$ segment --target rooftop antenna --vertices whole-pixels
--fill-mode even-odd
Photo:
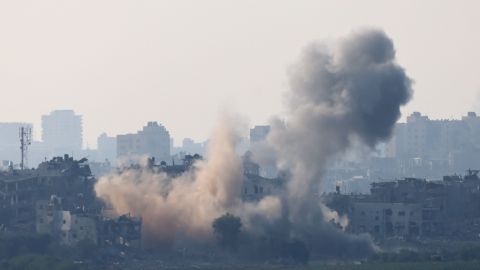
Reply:
[[[20,146],[21,154],[21,158],[20,169],[23,170],[27,167],[27,153],[28,147],[31,143],[32,132],[30,127],[26,127],[22,126],[19,129]]]

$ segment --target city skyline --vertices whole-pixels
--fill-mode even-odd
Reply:
[[[129,132],[151,120],[163,123],[177,140],[188,137],[200,142],[208,138],[220,112],[227,108],[247,119],[252,124],[268,124],[269,117],[280,113],[288,83],[287,74],[290,66],[306,45],[317,40],[333,39],[344,35],[359,27],[381,27],[396,43],[397,59],[414,81],[413,100],[403,110],[403,118],[414,111],[420,111],[435,118],[452,118],[466,111],[478,111],[480,84],[475,68],[480,59],[480,37],[473,34],[480,20],[476,14],[479,5],[474,1],[462,1],[461,5],[451,2],[427,1],[403,1],[399,3],[385,3],[381,1],[332,1],[281,3],[277,1],[229,3],[214,1],[171,3],[159,1],[133,2],[91,1],[57,3],[49,0],[27,5],[16,2],[0,3],[0,32],[4,40],[0,45],[0,87],[10,98],[1,100],[0,121],[30,122],[39,127],[40,115],[55,109],[72,109],[84,115],[85,141],[93,148],[99,133],[120,134]],[[405,20],[405,15],[422,20]]]
[[[82,140],[82,115],[70,110],[59,110],[43,115],[44,120],[48,120],[51,128],[46,131],[40,130],[44,136],[52,138],[50,141],[34,140],[27,153],[27,161],[34,166],[47,159],[66,154],[76,157],[84,157],[93,162],[103,162],[107,160],[112,164],[125,164],[134,161],[143,156],[154,156],[156,160],[177,163],[182,163],[182,155],[189,154],[207,155],[208,141],[198,142],[187,137],[173,145],[173,139],[169,134],[168,128],[155,121],[148,121],[140,128],[124,134],[98,134],[96,148],[78,148],[78,142]],[[466,167],[476,167],[466,160],[472,159],[473,152],[465,154],[458,143],[462,141],[477,145],[475,135],[478,130],[479,116],[474,112],[469,111],[457,117],[446,119],[433,118],[420,112],[414,112],[396,123],[392,137],[377,146],[376,151],[372,153],[372,157],[391,158],[404,157],[425,159],[435,163],[451,163],[456,159],[463,158]],[[12,161],[14,165],[18,165],[20,154],[19,150],[20,140],[18,136],[18,130],[21,125],[36,130],[30,123],[0,122],[0,136],[2,140],[0,147],[1,159],[5,161]],[[236,146],[236,154],[243,155],[247,150],[256,152],[257,147],[264,148],[263,143],[266,139],[271,129],[271,125],[251,125],[248,133]],[[277,171],[266,165],[261,169],[262,175],[273,175]],[[63,125],[71,128],[63,130],[57,128]],[[455,153],[454,149],[460,150],[461,155]],[[145,134],[146,129],[150,130],[151,126],[155,128]],[[457,161],[457,172],[465,169],[459,169]],[[69,142],[70,137],[77,139]],[[361,150],[354,147],[353,151]],[[427,140],[426,133],[431,138]],[[421,119],[420,123],[414,119]],[[355,154],[349,158],[355,158]]]
[[[86,142],[85,137],[81,136],[84,142],[81,149],[90,150],[98,149],[98,139],[103,136],[115,137],[118,135],[126,135],[133,134],[140,131],[142,126],[148,125],[149,122],[157,122],[165,127],[168,132],[171,133],[170,128],[159,121],[150,119],[151,120],[145,120],[143,124],[124,133],[114,134],[108,133],[104,131],[97,134],[94,139],[95,143]],[[480,115],[480,112],[472,110],[467,110],[462,113],[449,118],[437,118],[420,111],[413,111],[409,114],[403,113],[401,119],[396,123],[406,123],[408,117],[417,113],[419,113],[424,117],[426,117],[431,120],[461,120],[472,112]],[[42,124],[35,125],[34,122],[24,121],[1,121],[0,125],[22,125],[31,127],[33,132],[33,142],[43,142],[41,135],[43,131]],[[174,143],[171,147],[181,147],[185,140],[192,141],[192,143],[204,143],[208,141],[208,137],[203,140],[196,140],[191,136],[187,136],[182,138],[170,136]],[[263,129],[269,126],[269,122],[265,123],[251,123],[246,130],[244,139],[249,139],[252,134],[252,128],[259,128]],[[72,111],[72,113],[78,113],[80,117],[84,118],[84,114],[70,109],[63,109],[59,110],[53,110],[49,112],[49,114],[60,111]],[[82,135],[86,129],[83,127],[84,121],[82,121]],[[41,117],[46,115],[41,115]]]

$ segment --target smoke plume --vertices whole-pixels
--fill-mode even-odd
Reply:
[[[212,220],[227,212],[240,216],[246,230],[257,234],[269,231],[280,231],[285,239],[300,239],[319,252],[351,255],[359,251],[364,252],[373,249],[369,238],[348,236],[329,222],[331,218],[344,226],[348,222],[322,204],[319,197],[321,180],[329,163],[346,152],[355,140],[371,147],[390,136],[394,125],[400,116],[400,108],[411,98],[411,82],[403,68],[396,63],[393,42],[384,32],[377,30],[365,30],[352,34],[341,40],[333,48],[320,44],[312,44],[305,49],[300,60],[290,69],[290,90],[287,94],[288,101],[286,120],[274,119],[266,144],[262,144],[253,154],[257,160],[275,161],[280,169],[289,173],[285,189],[274,196],[268,196],[255,203],[241,201],[241,192],[244,179],[241,159],[235,154],[235,145],[239,139],[235,121],[227,120],[221,122],[210,142],[206,159],[195,163],[194,169],[175,177],[145,169],[131,170],[101,178],[96,186],[97,195],[113,208],[117,214],[129,213],[143,218],[145,239],[152,245],[171,245],[180,239],[208,242],[212,237]]]
[[[280,167],[289,170],[292,176],[288,189],[291,218],[305,220],[305,213],[311,213],[313,191],[318,191],[319,184],[326,168],[332,160],[345,152],[354,140],[358,140],[373,148],[378,142],[386,139],[391,135],[394,125],[400,116],[400,107],[411,98],[411,82],[404,70],[395,61],[395,52],[392,40],[381,30],[364,30],[352,34],[341,40],[333,49],[321,44],[312,44],[306,48],[299,62],[292,67],[290,74],[290,91],[288,95],[288,110],[286,122],[275,120],[268,142],[276,151]]]
[[[207,242],[212,238],[212,232],[211,225],[213,220],[228,211],[241,217],[248,228],[250,216],[263,216],[267,218],[279,218],[279,202],[276,198],[266,197],[261,202],[245,204],[241,202],[240,196],[243,179],[243,172],[241,160],[235,153],[235,146],[239,139],[237,130],[233,127],[237,122],[232,118],[220,122],[209,145],[208,155],[206,161],[198,161],[194,164],[195,168],[176,177],[170,177],[166,174],[155,172],[144,166],[140,169],[128,169],[120,173],[114,174],[100,178],[95,187],[96,194],[113,208],[115,216],[127,213],[143,218],[144,243],[148,246],[170,247],[180,240],[184,241]]]

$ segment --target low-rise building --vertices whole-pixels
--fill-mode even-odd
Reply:
[[[135,248],[142,248],[142,219],[140,218],[132,217],[128,215],[122,215],[116,218],[103,218],[99,221],[98,226],[99,232],[98,236],[99,236],[98,240],[101,245],[112,246],[128,247]]]
[[[349,213],[350,222],[348,226],[348,231],[356,234],[365,233],[369,233],[377,238],[383,238],[391,236],[407,237],[420,235],[421,213],[421,205],[413,203],[400,203],[354,202],[350,214]]]
[[[51,235],[58,243],[70,246],[74,245],[81,241],[89,241],[97,245],[97,223],[95,217],[84,213],[74,213],[71,211],[62,210],[61,199],[52,195],[51,200],[40,200],[36,202],[36,232],[38,233]]]
[[[245,201],[257,201],[268,195],[278,195],[282,188],[284,183],[284,180],[278,177],[276,178],[268,178],[260,176],[260,166],[249,159],[248,151],[243,160],[243,168],[244,170],[242,186],[242,199]]]
[[[334,193],[324,197],[327,205],[341,214],[349,216],[349,224],[346,230],[352,233],[369,233],[377,239],[396,237],[409,238],[413,237],[430,238],[443,238],[465,240],[478,237],[480,233],[480,180],[477,175],[479,171],[469,170],[465,176],[447,176],[441,181],[428,181],[424,179],[408,178],[402,180],[372,183],[370,194],[360,195]]]

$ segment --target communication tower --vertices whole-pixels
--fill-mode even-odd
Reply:
[[[27,166],[27,155],[28,147],[31,143],[32,131],[30,127],[23,127],[23,126],[19,128],[20,147],[21,153],[21,161],[20,166],[21,170],[25,169]]]

